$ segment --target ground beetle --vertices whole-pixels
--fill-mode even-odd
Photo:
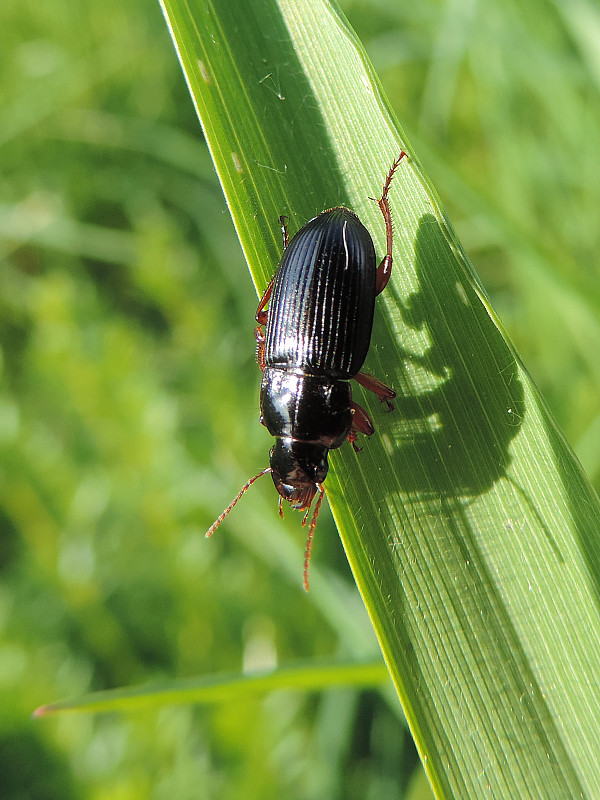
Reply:
[[[375,378],[360,371],[369,349],[376,296],[385,288],[391,275],[393,233],[388,194],[392,178],[405,153],[401,152],[390,168],[378,203],[385,222],[387,251],[378,268],[372,238],[355,213],[342,206],[324,211],[301,228],[289,242],[285,217],[281,217],[284,251],[279,267],[263,295],[256,314],[257,361],[263,373],[260,397],[261,422],[277,440],[270,452],[270,466],[248,481],[205,535],[212,534],[248,489],[260,477],[270,471],[279,495],[279,513],[283,517],[282,500],[288,501],[294,509],[305,510],[303,526],[307,521],[313,499],[319,493],[309,529],[304,561],[304,586],[308,591],[308,570],[314,532],[324,492],[323,486],[328,470],[328,451],[340,447],[347,438],[358,452],[357,433],[373,435],[374,426],[366,410],[353,401],[349,380],[353,379],[372,392],[392,410],[395,392]]]

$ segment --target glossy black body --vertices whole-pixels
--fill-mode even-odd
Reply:
[[[374,247],[370,234],[354,213],[346,208],[338,207],[324,212],[307,223],[292,239],[284,252],[273,284],[266,329],[265,366],[348,380],[356,375],[364,362],[370,344],[375,300],[376,260]]]
[[[304,588],[308,590],[308,573],[313,538],[324,493],[323,483],[328,471],[328,453],[348,439],[357,452],[357,434],[371,436],[375,429],[368,412],[353,400],[349,381],[353,378],[392,410],[395,391],[361,369],[370,345],[375,297],[385,289],[392,271],[393,226],[388,194],[394,174],[406,154],[402,150],[388,172],[378,204],[385,225],[386,253],[377,266],[371,236],[354,213],[345,207],[332,208],[311,220],[288,242],[286,218],[280,217],[283,235],[284,253],[276,273],[261,298],[256,314],[257,361],[263,373],[260,398],[261,420],[276,439],[270,453],[270,465],[249,480],[205,534],[210,537],[245,493],[261,476],[270,472],[279,495],[279,511],[282,516],[282,500],[288,501],[293,508],[306,510],[303,526],[307,521],[312,502],[317,494],[307,539],[304,564]]]
[[[348,381],[360,371],[370,344],[375,301],[377,267],[374,247],[370,234],[352,211],[341,207],[324,212],[312,220],[295,235],[285,250],[273,283],[266,324],[263,377],[260,398],[262,421],[277,441],[270,455],[272,476],[280,495],[297,508],[307,508],[328,471],[327,452],[340,446],[351,432],[353,421],[352,393]]]

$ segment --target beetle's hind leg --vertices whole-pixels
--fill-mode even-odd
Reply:
[[[388,411],[391,411],[395,408],[391,401],[396,397],[396,392],[392,389],[377,379],[372,376],[362,372],[360,372],[353,377],[358,383],[368,390],[376,394],[380,401],[386,403],[388,407]]]
[[[275,274],[265,290],[262,296],[257,309],[255,317],[256,322],[260,325],[266,325],[267,321],[267,311],[264,310],[269,301],[271,296],[276,274]]]
[[[376,295],[380,294],[386,287],[391,275],[393,260],[392,250],[393,242],[393,229],[391,213],[388,201],[388,195],[391,182],[396,171],[401,161],[406,155],[402,150],[399,156],[392,165],[389,171],[382,189],[382,196],[377,202],[382,213],[384,220],[386,231],[386,239],[387,251],[377,270],[376,279]]]
[[[256,322],[260,325],[266,325],[268,313],[265,309],[270,299],[277,271],[273,276],[262,296],[257,309],[255,317]],[[281,227],[283,242],[283,250],[287,249],[289,241],[287,223],[288,217],[281,215],[279,219]]]

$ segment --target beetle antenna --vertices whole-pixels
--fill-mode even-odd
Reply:
[[[304,587],[305,591],[309,592],[309,580],[308,575],[314,534],[321,505],[324,494],[324,490],[321,484],[315,484],[320,492],[319,497],[316,503],[311,522],[306,543],[304,563]]]
[[[206,538],[210,537],[215,531],[231,511],[245,493],[255,482],[259,478],[267,473],[271,472],[271,467],[268,467],[249,480],[242,488],[235,498],[223,512],[218,517],[205,534]]]

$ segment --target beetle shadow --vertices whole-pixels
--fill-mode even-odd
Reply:
[[[515,358],[483,304],[469,275],[465,271],[463,280],[457,268],[457,257],[438,221],[433,215],[424,215],[420,221],[415,245],[416,267],[419,289],[403,306],[403,320],[419,339],[427,343],[418,354],[407,349],[402,353],[402,367],[397,373],[400,383],[395,405],[403,426],[396,432],[397,457],[392,456],[397,477],[406,491],[418,491],[421,496],[471,496],[483,493],[505,474],[510,461],[509,445],[520,429],[525,411],[524,392]]]

